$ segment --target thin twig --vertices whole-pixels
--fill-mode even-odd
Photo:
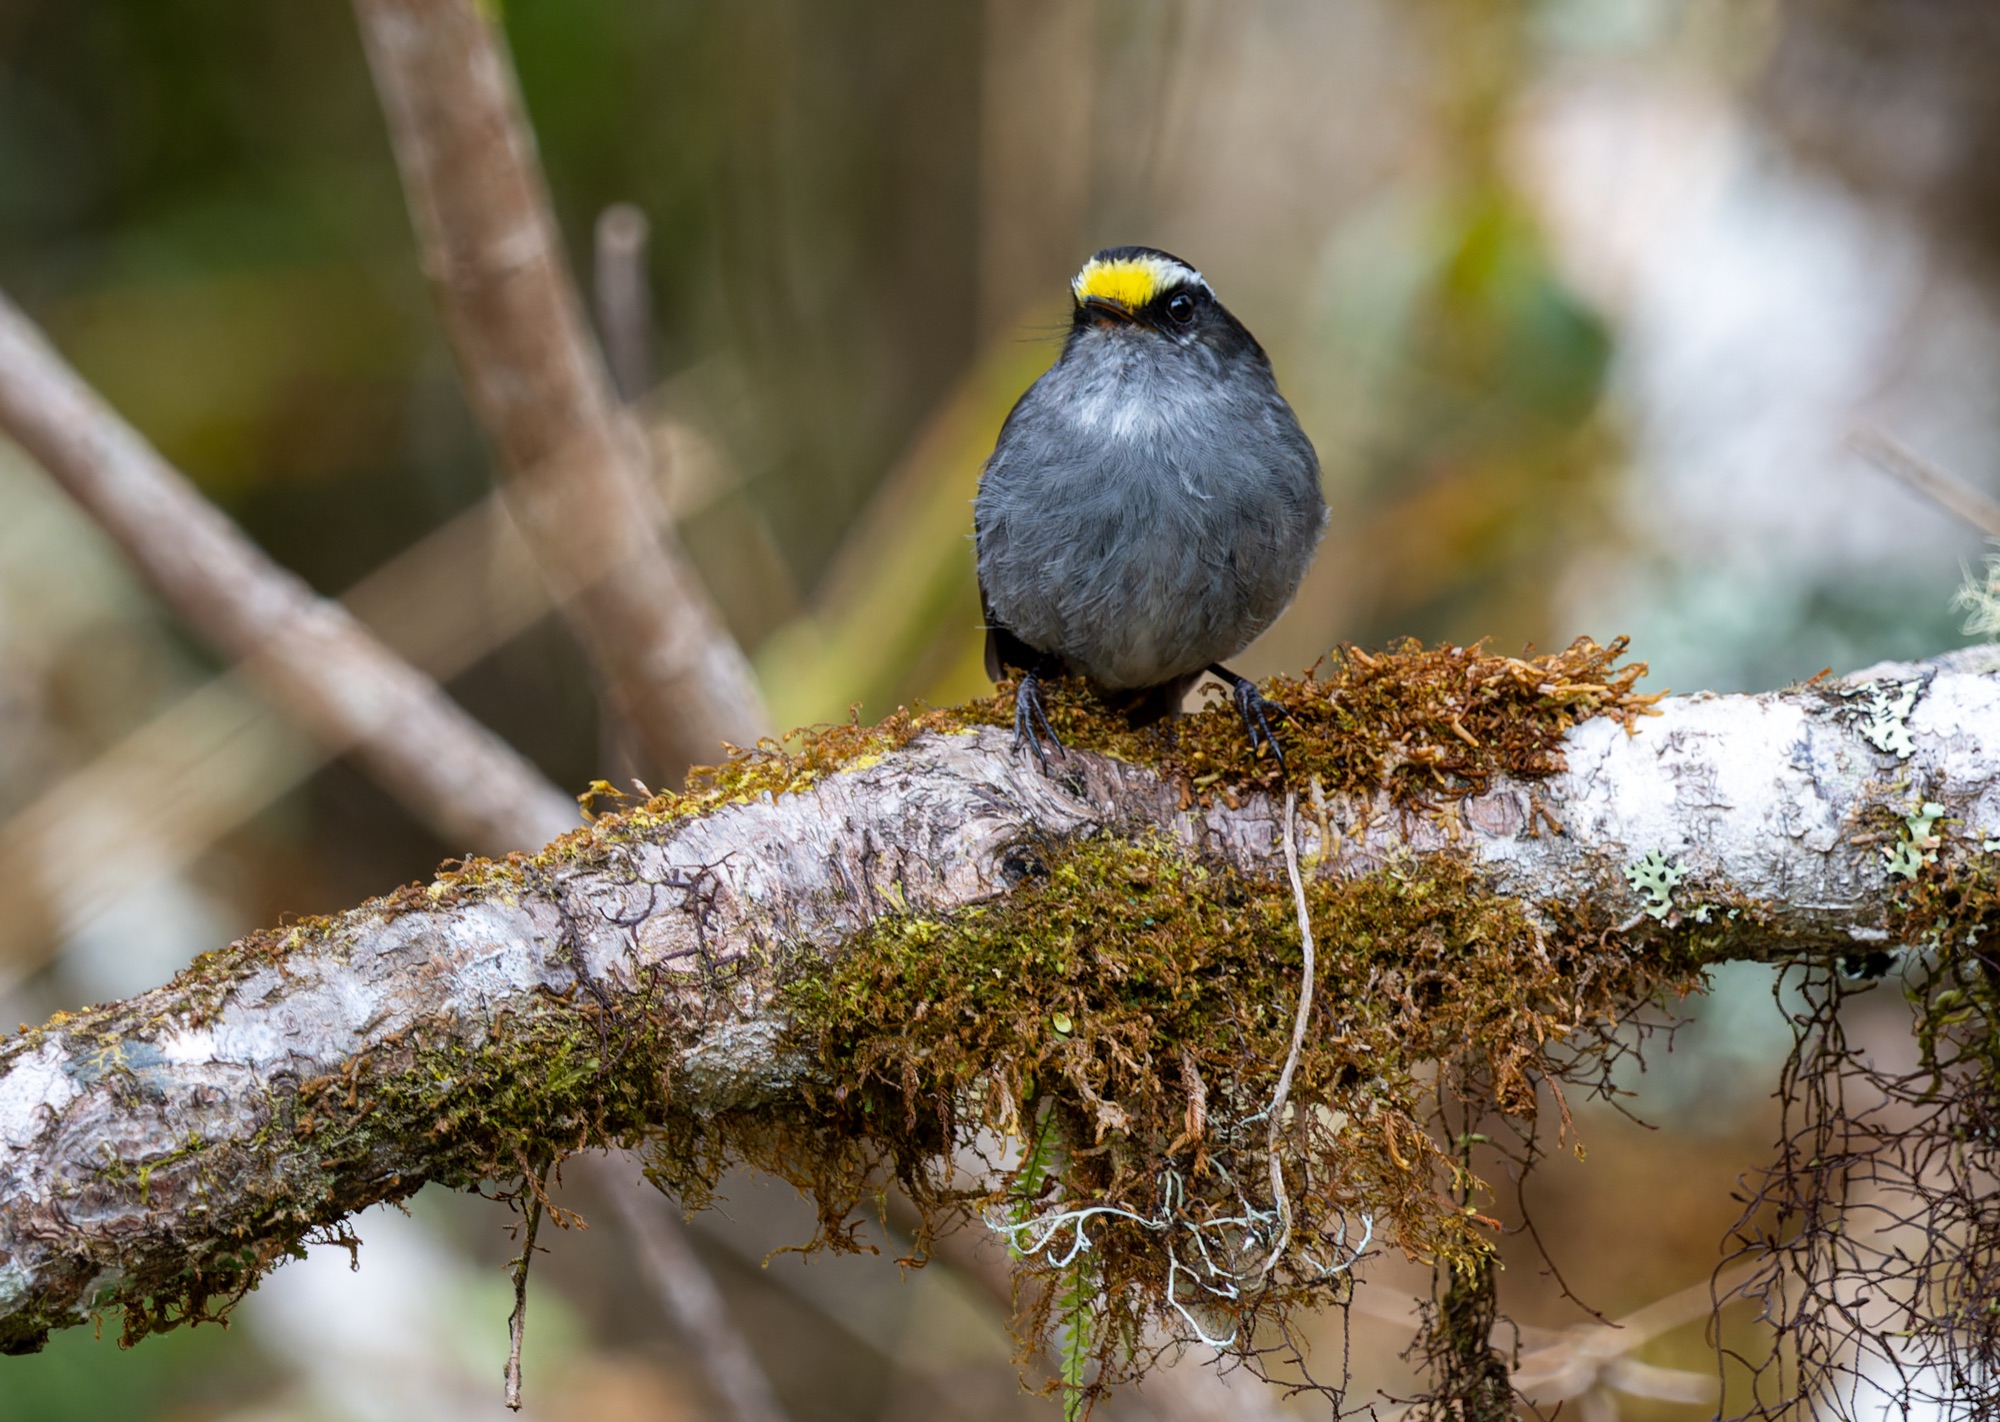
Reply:
[[[650,226],[642,210],[630,203],[617,203],[600,212],[594,231],[593,291],[599,336],[618,394],[629,406],[653,386],[653,312],[648,266]],[[644,764],[638,731],[614,697],[600,696],[598,753],[600,773],[615,784],[639,783]]]
[[[642,442],[616,397],[564,257],[510,62],[489,8],[470,0],[354,0],[427,273],[472,405],[496,450],[510,502],[608,696],[642,736],[652,770],[674,780],[689,763],[713,761],[724,741],[752,745],[769,727],[750,669],[677,543],[659,516]]]
[[[1990,537],[2000,538],[2000,502],[1931,464],[1881,430],[1870,426],[1850,432],[1845,441],[1849,448]]]
[[[594,231],[593,289],[599,333],[618,392],[627,403],[637,400],[653,386],[653,308],[648,267],[650,225],[644,213],[635,204],[620,202],[600,212]]]
[[[509,1410],[518,1412],[522,1405],[522,1379],[521,1354],[525,1332],[528,1278],[551,1165],[544,1165],[539,1172],[539,1181],[532,1176],[524,1176],[524,1189],[528,1196],[524,1245],[520,1256],[513,1263],[514,1307],[509,1320],[509,1354],[505,1370],[505,1405]]]
[[[1284,857],[1301,935],[1303,966],[1301,987],[1290,1048],[1269,1108],[1269,1165],[1274,1205],[1281,1219],[1280,1239],[1264,1267],[1267,1272],[1275,1267],[1289,1242],[1291,1219],[1288,1197],[1284,1186],[1280,1145],[1285,1107],[1310,1020],[1315,974],[1315,947],[1308,906],[1298,865],[1295,838],[1296,791],[1287,791],[1283,835]]]
[[[689,1341],[718,1398],[734,1422],[784,1422],[785,1416],[766,1375],[743,1335],[732,1322],[725,1301],[711,1274],[690,1245],[686,1232],[650,1186],[636,1185],[613,1162],[631,1158],[615,1155],[588,1163],[601,1193],[610,1200],[638,1254],[644,1274],[662,1308]]]
[[[262,692],[326,746],[352,751],[378,782],[451,844],[492,852],[535,847],[576,823],[575,807],[513,749],[463,712],[428,678],[397,657],[340,605],[317,596],[304,582],[272,561],[72,371],[23,313],[0,296],[0,426],[31,454],[120,546],[157,594],[197,633],[233,660]]]

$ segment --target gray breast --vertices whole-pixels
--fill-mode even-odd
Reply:
[[[1225,383],[1184,351],[1167,350],[1163,361],[1142,351],[1123,360],[1062,361],[1037,382],[1010,419],[982,480],[976,506],[980,581],[994,619],[1036,650],[1058,654],[1073,668],[1112,691],[1158,685],[1235,654],[1269,626],[1294,595],[1323,528],[1325,511],[1314,452],[1264,370]]]

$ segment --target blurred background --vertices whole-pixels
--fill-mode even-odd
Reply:
[[[1339,642],[1489,638],[1503,651],[1630,633],[1657,689],[1759,689],[1960,644],[1948,604],[1980,537],[1844,447],[1851,431],[1879,427],[1974,486],[2000,487],[2000,10],[1938,0],[904,0],[507,0],[503,18],[575,267],[591,283],[601,213],[631,203],[650,225],[642,354],[624,362],[687,542],[786,727],[983,693],[968,509],[979,465],[1012,401],[1058,351],[1071,272],[1097,246],[1140,241],[1191,259],[1265,345],[1325,465],[1332,529],[1296,606],[1240,665],[1297,672]],[[404,555],[436,573],[428,593],[509,606],[451,674],[451,693],[568,788],[615,770],[581,655],[478,534],[492,480],[425,288],[352,13],[334,0],[251,7],[217,0],[0,0],[0,283],[116,406],[285,565],[336,594]],[[232,683],[32,463],[0,446],[0,1011],[11,1022],[139,989],[249,927],[350,905],[458,853]],[[126,1353],[73,1329],[37,1358],[0,1360],[0,1418],[395,1418],[494,1414],[508,1307],[502,1210],[430,1191],[405,1215],[367,1216],[359,1273],[338,1249],[278,1272],[223,1329],[185,1331]],[[1767,1095],[1789,1040],[1765,971],[1730,970],[1634,1088],[1643,1128],[1608,1110],[1579,1111],[1590,1167],[1554,1158],[1529,1198],[1571,1290],[1612,1317],[1706,1278],[1733,1212],[1731,1183],[1766,1157],[1776,1118]],[[765,1254],[811,1231],[788,1191],[745,1180],[693,1237],[794,1418],[1056,1416],[1019,1392],[997,1306],[963,1273]],[[530,1337],[531,1415],[630,1419],[710,1416],[704,1381],[585,1187],[568,1196],[599,1228],[552,1238]],[[1357,1368],[1356,1403],[1409,1386],[1403,1324],[1364,1315],[1315,1339],[1317,1371]],[[1524,1320],[1556,1328],[1587,1319],[1517,1238],[1502,1298]],[[1699,1324],[1638,1350],[1658,1365],[1710,1369]],[[164,786],[140,772],[162,745],[196,757],[201,773]],[[1619,1416],[1689,1418],[1701,1408],[1619,1395]],[[1404,1300],[1425,1278],[1388,1260],[1379,1296]]]

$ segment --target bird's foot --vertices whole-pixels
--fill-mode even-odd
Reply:
[[[1268,713],[1274,712],[1281,716],[1290,715],[1283,706],[1264,697],[1253,681],[1217,664],[1208,670],[1231,685],[1232,700],[1243,722],[1254,753],[1261,755],[1264,746],[1269,746],[1282,775],[1287,768],[1284,752],[1272,729]]]
[[[1016,689],[1014,750],[1018,752],[1026,745],[1044,775],[1051,773],[1043,745],[1044,738],[1054,748],[1058,758],[1066,759],[1066,751],[1050,725],[1041,696],[1040,678],[1034,670],[1023,672]]]

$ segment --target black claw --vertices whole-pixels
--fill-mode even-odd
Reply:
[[[1275,758],[1281,774],[1288,770],[1283,750],[1272,729],[1267,713],[1274,712],[1289,719],[1290,714],[1285,707],[1264,697],[1253,682],[1222,667],[1214,666],[1211,671],[1231,684],[1233,701],[1243,722],[1254,753],[1260,754],[1267,744]]]
[[[1040,681],[1035,671],[1023,672],[1016,693],[1014,750],[1018,752],[1025,745],[1031,751],[1041,771],[1046,775],[1050,773],[1042,742],[1044,737],[1054,747],[1059,758],[1066,758],[1066,751],[1048,722],[1040,691]]]

